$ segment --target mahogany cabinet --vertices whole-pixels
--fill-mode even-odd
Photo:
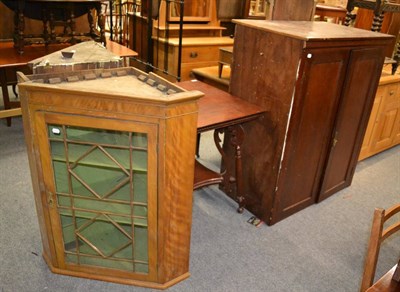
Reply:
[[[236,28],[230,91],[234,95],[261,106],[267,111],[264,120],[245,125],[245,131],[248,138],[242,147],[243,170],[246,208],[263,220],[268,224],[273,224],[306,207],[322,200],[351,184],[368,118],[370,113],[384,59],[385,48],[392,40],[392,36],[321,22],[245,20],[236,20]]]
[[[106,69],[26,76],[21,74],[19,86],[27,146],[38,218],[42,237],[44,258],[53,272],[68,275],[155,288],[166,288],[188,277],[194,164],[197,122],[197,99],[204,94],[197,91],[185,91],[152,74],[148,75],[133,68]]]

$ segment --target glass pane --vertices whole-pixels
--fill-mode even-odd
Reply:
[[[134,147],[147,148],[147,135],[144,133],[133,133],[132,136],[132,144]]]
[[[116,188],[120,185],[124,185],[129,183],[129,179],[128,175],[124,172],[120,170],[116,169],[112,169],[100,167],[90,166],[78,164],[77,166],[72,169],[74,176],[73,193],[78,195],[95,196],[105,197],[112,194],[112,190]]]
[[[58,194],[57,196],[57,200],[58,206],[67,207],[71,207],[71,200],[69,196],[65,196],[61,195]]]
[[[107,201],[94,200],[90,199],[80,198],[74,198],[74,205],[76,208],[94,211],[100,211],[108,213],[122,214],[129,215],[131,214],[131,206],[128,204],[114,203]],[[143,216],[146,216],[145,212]]]
[[[92,129],[88,128],[67,126],[66,129],[67,139],[77,141],[91,142],[93,143],[107,145],[118,145],[129,146],[129,133],[109,130],[97,129]]]
[[[134,198],[135,202],[147,203],[147,174],[145,173],[134,173],[133,176],[133,180]]]
[[[81,257],[80,255],[80,264],[84,265],[99,266],[114,269],[130,271],[134,271],[134,266],[133,262],[120,261],[116,260],[112,260],[100,258],[95,258],[82,255]],[[147,272],[149,271],[145,272],[143,273],[149,273]]]
[[[62,162],[53,160],[54,178],[55,176],[56,191],[59,193],[67,193],[69,192],[68,183],[68,177],[67,166],[65,162]]]
[[[148,239],[147,227],[135,226],[134,230],[135,236],[135,259],[141,261],[147,262],[148,260],[148,243],[147,239]]]
[[[147,171],[147,152],[145,151],[138,150],[134,150],[132,154],[132,161],[133,167],[135,170],[144,172]]]
[[[135,272],[139,273],[143,273],[147,274],[148,272],[148,264],[142,264],[136,263],[135,266]]]

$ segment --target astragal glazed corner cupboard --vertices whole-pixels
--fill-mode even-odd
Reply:
[[[37,211],[41,230],[44,257],[52,272],[68,275],[162,289],[170,286],[188,277],[194,162],[198,107],[197,100],[203,94],[197,91],[185,91],[152,74],[148,75],[133,68],[106,69],[25,76],[20,73],[19,82],[25,132]]]

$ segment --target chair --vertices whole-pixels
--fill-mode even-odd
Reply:
[[[347,11],[345,20],[343,25],[349,26],[351,21],[353,18],[352,12],[356,6],[357,7],[372,10],[374,15],[372,24],[371,29],[372,31],[381,32],[382,25],[384,18],[385,13],[389,12],[392,13],[400,13],[400,0],[377,0],[373,1],[369,0],[348,0],[346,9]],[[397,52],[395,48],[395,50],[392,65],[392,75],[394,75],[400,63],[400,39],[397,39]]]
[[[385,228],[384,229],[384,224],[388,219],[392,217],[396,214],[400,214],[400,203],[386,210],[379,208],[375,208],[371,231],[364,268],[364,271],[361,284],[360,292],[363,292],[373,285],[374,278],[381,244],[385,239],[392,235],[396,232],[400,230],[400,220],[396,222]],[[397,287],[398,286],[400,287],[399,279],[400,269],[400,260],[396,270],[393,270],[393,274],[395,275],[388,283]]]

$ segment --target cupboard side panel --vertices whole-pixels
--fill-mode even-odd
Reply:
[[[333,126],[345,73],[349,53],[348,49],[337,50],[327,49],[320,50],[309,50],[304,52],[304,67],[300,75],[299,85],[295,97],[286,144],[285,152],[279,177],[277,194],[272,221],[276,222],[314,203],[316,199],[322,171]]]
[[[182,276],[189,276],[189,260],[192,214],[192,201],[194,170],[194,163],[196,139],[197,119],[197,104],[192,104],[189,113],[183,113],[182,115],[176,116],[180,112],[182,107],[177,106],[172,112],[175,112],[175,116],[162,122],[160,130],[164,130],[164,134],[160,135],[159,150],[160,154],[158,208],[158,248],[159,252],[158,281],[162,284]]]
[[[245,140],[242,146],[243,180],[246,208],[268,223],[275,193],[275,187],[288,119],[303,42],[283,36],[238,25],[236,25],[236,40],[234,44],[233,62],[230,89],[231,93],[243,99],[260,106],[266,111],[264,118],[244,125],[245,135]],[[234,161],[234,150],[229,147],[229,136],[225,136],[224,148],[228,157],[227,162]],[[234,174],[234,164],[227,164],[229,171]]]
[[[351,52],[347,74],[340,105],[335,124],[335,129],[333,133],[333,143],[328,158],[318,200],[319,202],[332,194],[350,185],[352,180],[360,150],[377,89],[384,58],[384,47],[377,47],[375,48],[356,49]]]

